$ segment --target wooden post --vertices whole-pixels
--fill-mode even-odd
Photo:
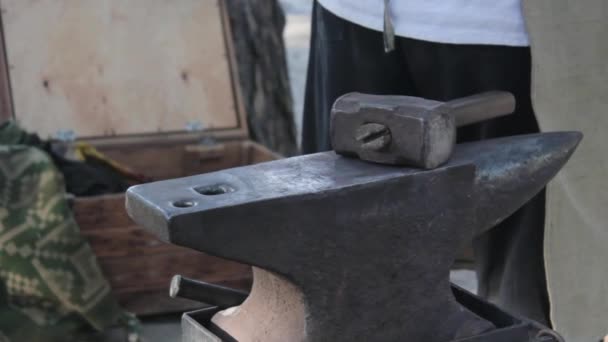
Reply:
[[[286,156],[297,154],[296,131],[294,121],[293,105],[289,81],[285,49],[282,36],[285,23],[285,18],[281,7],[277,0],[248,0],[246,1],[225,1],[229,16],[244,104],[247,114],[250,137],[274,151]]]
[[[4,29],[2,19],[0,15],[0,123],[5,121],[13,117],[13,106],[11,94],[10,84],[9,67],[6,56],[5,44]],[[1,8],[0,11],[4,11]]]

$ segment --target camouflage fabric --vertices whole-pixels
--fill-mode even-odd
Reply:
[[[134,318],[122,311],[112,296],[109,285],[100,270],[93,252],[82,237],[65,198],[65,190],[62,175],[57,170],[47,154],[37,148],[23,145],[0,145],[0,342],[43,341],[82,341],[86,339],[80,334],[93,329],[100,331],[120,322],[136,325]],[[136,340],[136,336],[131,335],[131,340]]]

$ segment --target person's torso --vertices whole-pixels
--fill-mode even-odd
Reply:
[[[528,38],[522,13],[521,0],[391,0],[389,4],[389,12],[396,36],[399,36],[440,43],[500,45],[513,46],[529,46]],[[384,0],[317,0],[323,7],[339,17],[367,28],[383,31],[384,9]]]

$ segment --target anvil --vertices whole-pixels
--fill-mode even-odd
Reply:
[[[127,210],[134,220],[167,241],[218,256],[255,266],[252,293],[240,307],[217,314],[213,322],[239,341],[405,341],[446,342],[491,331],[494,326],[456,303],[450,287],[449,272],[459,249],[475,235],[493,227],[511,214],[541,190],[566,162],[581,139],[581,133],[557,132],[504,138],[457,145],[449,162],[436,169],[425,170],[368,163],[327,152],[291,158],[190,177],[136,186],[127,192]]]

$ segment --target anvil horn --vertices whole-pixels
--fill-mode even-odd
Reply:
[[[449,284],[449,271],[458,250],[475,233],[489,228],[509,215],[542,188],[566,162],[581,138],[581,134],[568,132],[529,135],[458,145],[451,160],[442,167],[430,171],[373,164],[338,156],[331,152],[286,159],[186,178],[131,187],[127,195],[127,210],[135,221],[173,243],[256,266],[280,276],[254,276],[254,287],[248,301],[258,303],[257,309],[241,310],[249,313],[249,319],[271,321],[259,313],[274,313],[301,331],[288,339],[304,341],[399,341],[446,341],[475,335],[492,328],[491,324],[470,313],[454,300]],[[293,293],[292,298],[301,298],[281,308],[269,307],[270,303],[282,303],[286,300],[268,300],[273,292]],[[267,341],[286,340],[278,337],[264,336]],[[255,286],[256,278],[269,285]]]
[[[472,143],[459,145],[453,156],[454,161],[474,163],[477,167],[475,184],[476,210],[478,233],[493,227],[509,216],[544,188],[547,183],[555,176],[568,160],[582,139],[582,134],[578,132],[560,132],[524,136],[517,138],[519,142],[513,141],[513,137],[488,140],[483,143]]]

